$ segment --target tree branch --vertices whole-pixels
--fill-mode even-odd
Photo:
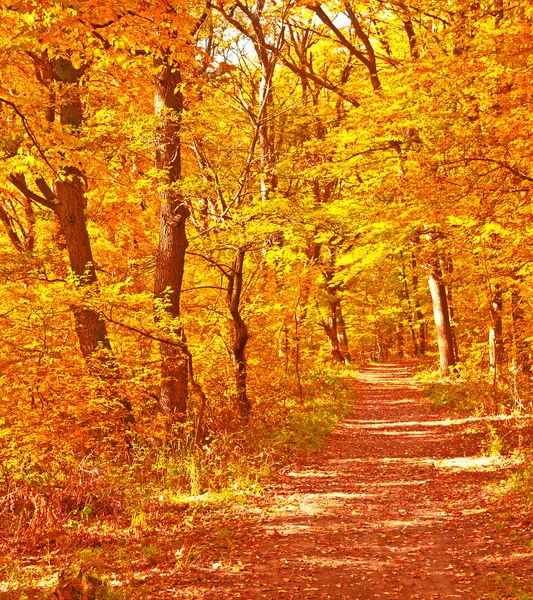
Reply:
[[[521,179],[529,182],[533,182],[533,177],[524,174],[514,167],[513,167],[502,161],[498,160],[480,157],[475,157],[471,158],[466,158],[454,161],[447,161],[441,165],[449,165],[458,164],[462,163],[467,165],[471,162],[483,162],[496,165],[500,167],[505,169],[517,177]]]
[[[189,353],[186,345],[184,342],[171,340],[160,337],[149,332],[116,320],[110,316],[105,314],[101,309],[97,309],[100,316],[106,321],[110,323],[126,329],[132,332],[137,333],[151,340],[179,348],[187,354]]]
[[[23,175],[19,175],[11,174],[9,177],[9,181],[27,198],[38,203],[45,207],[55,211],[56,208],[56,204],[40,196],[29,189],[26,184]]]
[[[42,150],[36,138],[28,124],[27,119],[17,106],[16,104],[10,101],[0,97],[0,102],[6,105],[11,107],[20,118],[22,122],[23,126],[29,137],[37,149],[39,153],[43,159],[45,163],[52,171],[57,178],[58,174],[48,160],[46,156]]]
[[[311,72],[299,67],[291,61],[284,57],[281,58],[284,65],[294,72],[297,75],[301,78],[306,78],[311,80],[320,86],[331,91],[336,94],[356,108],[360,107],[360,103],[355,99],[349,96],[342,89],[328,81]]]
[[[370,63],[368,59],[361,51],[357,50],[353,44],[348,40],[336,26],[319,4],[314,4],[312,9],[325,25],[331,30],[341,43],[344,46],[348,49],[350,53],[357,57],[367,68],[370,68]]]
[[[15,248],[19,252],[24,252],[24,247],[18,235],[13,226],[12,220],[4,208],[0,206],[0,220],[4,225],[9,238]]]

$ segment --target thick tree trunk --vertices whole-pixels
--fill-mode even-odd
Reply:
[[[59,233],[63,238],[69,256],[70,266],[77,279],[78,285],[85,286],[97,284],[97,278],[84,211],[87,204],[85,196],[85,176],[76,166],[65,168],[61,178],[54,183],[53,195],[55,195],[54,211],[59,221]],[[120,379],[120,371],[113,355],[105,322],[94,309],[83,307],[73,307],[76,331],[79,341],[81,352],[93,374],[106,381],[110,388],[110,394],[125,410],[124,422],[130,424],[134,422],[131,403],[119,395],[115,387]],[[59,58],[51,62],[54,78],[62,83],[61,95],[62,101],[59,107],[59,118],[62,125],[68,127],[71,133],[77,133],[83,122],[83,108],[79,92],[80,77],[84,69],[76,69],[68,59]],[[44,181],[40,179],[36,182],[45,197],[54,201],[50,189]],[[55,98],[55,93],[51,92],[51,105],[46,114],[47,120],[54,119],[55,111],[52,102]]]
[[[171,318],[178,320],[180,315],[180,300],[185,262],[185,254],[188,243],[186,233],[186,221],[190,214],[179,188],[182,176],[181,169],[181,150],[180,127],[183,108],[183,97],[181,91],[181,76],[178,67],[161,60],[155,83],[155,108],[158,124],[156,143],[155,164],[160,173],[160,224],[154,288],[155,297],[162,300],[162,306]],[[159,402],[159,408],[162,414],[174,416],[178,421],[186,420],[188,389],[188,367],[186,354],[174,345],[163,343],[159,346],[162,360],[161,367],[161,384]],[[177,336],[185,344],[185,339],[180,324],[170,326],[169,334]]]
[[[328,291],[328,312],[327,323],[324,323],[323,326],[329,341],[332,357],[336,362],[343,363],[345,362],[345,357],[340,347],[338,323],[338,318],[340,301],[334,292]]]
[[[333,284],[333,279],[335,271],[336,254],[337,250],[332,244],[327,246],[329,252],[328,263],[324,270],[324,275],[327,300],[327,322],[322,323],[329,341],[332,357],[336,362],[346,363],[350,362],[347,334],[339,296],[337,286]]]
[[[76,277],[78,286],[84,287],[96,284],[97,279],[85,217],[86,198],[84,194],[86,181],[83,173],[77,167],[67,166],[59,175],[52,189],[41,176],[34,180],[42,195],[35,194],[27,187],[24,176],[14,174],[10,176],[10,180],[28,199],[39,203],[54,212],[57,217],[61,240],[56,242],[67,249],[71,270]],[[76,69],[69,59],[59,57],[51,61],[44,52],[42,57],[36,61],[37,79],[49,89],[49,105],[45,112],[45,119],[52,124],[58,111],[60,124],[72,135],[77,135],[83,122],[83,108],[80,96],[80,79],[87,66]],[[73,314],[81,352],[91,372],[109,384],[112,398],[122,405],[126,413],[124,423],[133,423],[133,418],[129,401],[118,396],[114,386],[120,380],[120,372],[112,353],[105,323],[96,310],[82,306],[73,306]],[[56,91],[52,84],[55,80],[59,85],[61,103],[56,107]]]
[[[227,304],[232,317],[233,329],[233,344],[232,349],[236,388],[236,398],[240,416],[245,422],[249,418],[251,407],[247,394],[247,365],[245,353],[245,349],[248,341],[248,331],[245,323],[240,313],[240,303],[242,291],[243,279],[243,271],[246,248],[239,248],[234,261],[232,271],[229,277],[227,295]]]
[[[72,271],[77,276],[79,285],[85,286],[95,284],[97,280],[89,237],[86,224],[84,210],[86,202],[83,191],[83,184],[78,170],[70,167],[65,174],[66,178],[55,183],[54,190],[58,202],[56,210],[70,261]],[[74,312],[77,334],[79,339],[81,352],[86,359],[99,348],[111,350],[105,323],[94,309],[74,307]]]
[[[78,279],[78,285],[85,286],[95,284],[97,280],[85,216],[86,199],[84,193],[84,175],[77,167],[66,167],[61,179],[54,183],[55,205],[55,212],[58,218],[61,232],[69,257],[71,269]],[[59,116],[61,125],[68,127],[71,133],[76,133],[83,121],[83,108],[78,89],[80,73],[68,59],[59,58],[51,62],[54,78],[62,83],[61,95],[62,101],[59,107]],[[94,309],[76,306],[73,310],[82,355],[87,359],[98,350],[111,350],[105,323]],[[107,377],[117,377],[117,369],[114,361],[104,360],[98,362],[98,369],[105,365],[108,373],[102,374]],[[41,179],[40,187],[45,194],[49,193]],[[49,108],[46,118],[51,118],[54,113],[53,108]],[[92,369],[97,367],[93,362]]]
[[[411,58],[416,59],[420,58],[420,54],[418,46],[418,40],[414,29],[412,19],[408,18],[403,21],[404,29],[407,35],[410,49]]]
[[[453,346],[453,340],[446,289],[442,277],[439,265],[435,264],[430,269],[428,276],[428,281],[432,300],[434,317],[437,334],[440,364],[441,371],[444,375],[448,374],[449,368],[456,364]]]

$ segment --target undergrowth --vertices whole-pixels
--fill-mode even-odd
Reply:
[[[458,371],[454,377],[442,378],[434,372],[423,371],[417,376],[424,384],[424,393],[434,409],[445,408],[455,413],[473,414],[477,416],[509,413],[518,409],[510,390],[504,385],[495,386],[493,381],[488,378],[479,377],[474,374]]]
[[[0,498],[0,548],[5,556],[0,574],[0,598],[81,598],[110,600],[144,596],[147,589],[142,577],[154,570],[185,573],[200,559],[215,551],[215,560],[223,560],[223,544],[230,544],[235,528],[228,524],[243,511],[260,502],[264,483],[281,467],[303,453],[319,450],[328,432],[349,413],[353,400],[351,386],[342,382],[355,376],[352,370],[314,374],[310,379],[305,396],[290,395],[281,388],[257,400],[252,418],[246,428],[235,423],[212,411],[200,438],[195,436],[192,425],[183,427],[174,436],[157,420],[149,433],[131,439],[127,460],[117,451],[113,457],[113,443],[104,453],[101,441],[82,457],[68,457],[62,462],[47,460],[3,465],[4,477]],[[197,540],[214,538],[213,548]]]
[[[512,475],[509,481],[511,491],[519,494],[524,503],[526,509],[529,513],[533,513],[533,461],[530,456],[530,459],[526,465]]]
[[[491,377],[481,377],[476,373],[460,367],[452,377],[437,379],[438,375],[433,372],[422,372],[418,377],[424,384],[424,394],[434,410],[445,409],[458,417],[476,417],[472,422],[471,430],[483,435],[482,450],[487,455],[505,455],[510,453],[521,454],[533,444],[532,422],[530,412],[525,410],[531,392],[524,386],[519,395],[515,388],[510,387],[507,380],[503,378],[496,384]]]
[[[478,597],[489,600],[501,600],[505,599],[516,600],[533,600],[533,586],[530,581],[526,581],[522,578],[510,573],[493,574],[485,583],[484,588],[477,591]]]
[[[529,384],[523,385],[518,389],[503,377],[496,385],[493,378],[484,378],[460,368],[454,377],[437,379],[438,375],[426,371],[420,374],[419,378],[424,384],[424,393],[434,410],[444,409],[459,418],[474,418],[465,433],[471,433],[480,437],[480,451],[487,456],[501,456],[512,455],[522,463],[502,482],[497,485],[490,485],[489,490],[495,499],[501,502],[506,499],[523,514],[531,514],[533,510],[533,422],[531,415],[531,392]],[[496,576],[489,587],[499,591],[479,596],[485,598],[533,598],[533,590],[530,586],[524,589],[523,583],[509,575]]]

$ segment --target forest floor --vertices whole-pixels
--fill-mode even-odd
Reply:
[[[294,465],[274,480],[256,506],[206,530],[201,540],[195,531],[196,543],[211,549],[196,556],[189,540],[187,582],[174,580],[164,592],[159,587],[158,598],[374,599],[379,598],[423,599],[444,598],[533,598],[533,530],[528,517],[513,511],[512,506],[495,501],[493,491],[515,466],[513,457],[487,456],[482,452],[484,434],[476,417],[456,418],[441,410],[435,412],[425,398],[408,362],[368,367],[361,371],[356,384],[357,401],[353,415],[331,434],[324,449],[301,464]]]
[[[523,447],[533,446],[531,426],[519,428],[519,419],[508,416],[478,417],[452,414],[447,408],[433,409],[414,373],[414,364],[406,362],[368,367],[337,385],[355,386],[353,414],[330,434],[321,452],[296,460],[264,485],[263,490],[238,488],[216,502],[208,494],[173,503],[155,497],[152,513],[141,514],[136,524],[128,519],[90,520],[77,534],[66,532],[61,539],[42,541],[43,550],[1,546],[0,561],[7,575],[3,586],[0,568],[0,600],[42,599],[55,600],[291,599],[295,600],[330,599],[510,599],[533,600],[533,514],[528,514],[520,497],[501,493],[524,453],[512,452],[511,436]],[[497,454],[505,438],[507,455]]]

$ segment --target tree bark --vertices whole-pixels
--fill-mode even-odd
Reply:
[[[341,351],[344,358],[344,362],[348,365],[351,361],[351,357],[350,352],[345,321],[342,309],[342,304],[339,298],[337,306],[337,336],[338,338],[340,351]]]
[[[424,356],[427,348],[427,322],[422,311],[418,297],[419,282],[417,272],[417,261],[413,254],[411,261],[412,275],[412,282],[414,293],[415,316],[418,327],[418,335],[420,355]]]
[[[65,169],[61,178],[54,183],[54,211],[58,218],[61,234],[68,252],[71,269],[76,276],[80,286],[88,286],[98,283],[85,216],[86,199],[84,174],[77,168],[72,166]],[[75,135],[83,123],[83,108],[79,91],[80,78],[83,70],[74,68],[69,59],[59,58],[49,62],[50,67],[45,76],[51,76],[62,85],[61,94],[62,101],[59,107],[59,122]],[[94,309],[82,307],[73,307],[75,324],[82,354],[87,360],[98,350],[112,350],[105,323]],[[107,378],[116,378],[118,371],[114,361],[104,360],[92,364],[92,369],[105,367],[106,372],[102,374]],[[36,183],[46,197],[51,191],[41,179]],[[53,118],[55,110],[50,106],[47,110],[47,118]]]
[[[227,305],[231,314],[234,332],[233,333],[233,343],[232,350],[236,388],[236,398],[240,416],[244,421],[248,421],[251,410],[251,406],[247,394],[247,365],[245,353],[245,349],[249,338],[247,327],[240,313],[240,303],[242,294],[244,261],[246,252],[246,248],[239,248],[237,252],[229,278],[228,282],[227,299]]]
[[[503,364],[504,356],[504,348],[503,333],[502,316],[503,302],[501,286],[495,283],[489,308],[491,325],[489,332],[489,353],[490,371],[496,376],[500,371]]]
[[[499,25],[502,20],[504,16],[504,4],[503,0],[495,0],[493,5],[496,25]]]
[[[453,298],[452,286],[450,280],[452,278],[448,278],[448,283],[446,286],[446,291],[449,315],[452,335],[452,343],[455,361],[456,364],[460,359],[459,353],[459,349],[457,337],[457,328],[454,321],[455,313]],[[449,253],[441,263],[447,275],[450,276],[453,274],[453,261]]]
[[[446,288],[442,279],[442,274],[439,265],[435,264],[430,267],[428,275],[428,281],[432,300],[434,317],[437,335],[441,373],[447,375],[450,368],[456,365],[455,357],[447,296]]]
[[[85,286],[95,284],[97,280],[91,246],[86,224],[84,210],[86,204],[80,172],[74,168],[68,168],[65,173],[67,179],[55,182],[54,191],[59,202],[56,209],[69,258],[72,271],[77,277],[79,285]],[[86,359],[99,348],[111,350],[105,323],[94,309],[74,307],[73,311],[75,316],[76,328],[82,354]]]
[[[329,341],[332,357],[336,362],[343,363],[345,362],[345,357],[340,347],[338,325],[338,312],[340,301],[337,295],[328,290],[328,313],[327,322],[323,323],[323,326]]]
[[[512,288],[511,295],[513,345],[513,366],[517,375],[525,375],[528,379],[531,375],[532,367],[530,358],[529,345],[525,340],[527,337],[524,316],[522,295],[517,286]]]
[[[56,203],[54,209],[59,221],[59,229],[68,253],[71,268],[80,286],[97,285],[97,276],[85,216],[86,201],[85,194],[86,179],[83,172],[75,166],[66,167],[61,178],[55,181],[53,191]],[[132,406],[128,399],[118,396],[115,386],[120,379],[120,371],[113,354],[105,322],[93,308],[73,307],[76,331],[79,341],[81,351],[92,373],[110,384],[110,394],[125,410],[124,423],[133,423]],[[59,119],[61,124],[69,128],[71,133],[76,134],[83,122],[83,108],[79,91],[80,79],[85,69],[76,69],[68,59],[58,58],[51,62],[54,76],[62,85],[61,96],[63,100],[59,107]],[[52,192],[42,178],[35,182],[46,198]],[[55,110],[48,108],[47,117],[52,118],[55,114]],[[51,101],[56,97],[52,93]]]
[[[324,269],[324,274],[327,302],[327,322],[322,323],[328,338],[333,359],[338,362],[345,363],[349,362],[349,357],[348,342],[342,309],[337,287],[333,282],[337,249],[332,245],[328,245],[329,256],[328,259],[328,264]],[[344,353],[348,351],[348,356]]]
[[[79,288],[97,285],[97,278],[85,216],[86,199],[85,194],[86,181],[84,173],[77,167],[67,166],[57,177],[51,188],[41,176],[36,178],[35,183],[42,195],[40,196],[29,189],[23,175],[11,174],[10,180],[16,188],[24,194],[29,201],[34,201],[55,213],[59,224],[60,245],[67,248],[71,270],[76,277]],[[76,69],[68,58],[58,57],[52,60],[44,53],[40,58],[34,59],[38,80],[49,89],[49,104],[45,111],[45,119],[52,124],[59,113],[59,123],[72,135],[77,135],[83,122],[83,107],[80,94],[81,78],[88,65]],[[131,402],[118,396],[114,386],[120,379],[120,371],[113,356],[106,326],[97,310],[84,306],[73,306],[72,309],[81,352],[87,363],[90,372],[110,385],[110,394],[125,410],[124,423],[133,423]],[[53,81],[58,82],[60,94],[56,96]],[[61,98],[60,105],[56,105],[57,97]]]
[[[411,296],[409,289],[405,264],[404,259],[402,254],[402,269],[403,291],[403,295],[405,300],[407,304],[407,309],[406,314],[410,333],[413,345],[413,353],[415,357],[420,354],[418,341],[413,321],[414,319],[414,313],[412,305]]]
[[[168,333],[177,336],[185,343],[183,331],[178,321],[180,316],[180,300],[185,264],[185,254],[188,243],[186,232],[186,221],[190,214],[179,187],[182,177],[180,128],[183,108],[183,96],[181,90],[182,79],[178,66],[170,63],[168,59],[164,59],[159,62],[155,85],[155,110],[158,121],[155,149],[155,167],[160,173],[160,187],[158,192],[160,199],[159,243],[157,253],[154,292],[155,297],[161,300],[163,310],[175,321],[170,327]],[[161,383],[159,401],[159,409],[162,414],[174,416],[178,421],[185,421],[187,412],[188,384],[188,367],[186,354],[174,345],[161,343]]]

